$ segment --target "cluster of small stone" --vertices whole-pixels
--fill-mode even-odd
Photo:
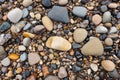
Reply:
[[[110,80],[119,80],[120,78],[120,0],[14,0],[0,0],[0,80],[105,80],[103,79]]]

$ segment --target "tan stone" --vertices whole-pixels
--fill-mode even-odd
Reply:
[[[96,14],[94,16],[93,14],[92,21],[95,25],[96,25],[100,24],[102,20],[102,17],[100,15]]]
[[[112,46],[113,44],[113,40],[110,38],[106,38],[105,40],[105,44],[109,46]]]
[[[115,3],[111,3],[107,6],[110,8],[117,8],[119,6]]]

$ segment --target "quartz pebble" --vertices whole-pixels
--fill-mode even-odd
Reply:
[[[110,38],[106,38],[105,40],[105,44],[108,46],[112,46],[113,44],[113,40]]]
[[[66,7],[57,6],[53,6],[52,10],[48,12],[48,16],[53,20],[65,23],[69,23],[70,22],[68,14],[68,11]]]
[[[52,31],[53,27],[54,26],[52,21],[51,20],[48,16],[44,16],[42,19],[42,22],[45,27],[48,31]]]
[[[93,64],[90,64],[91,69],[96,72],[98,69],[98,68],[97,64],[91,63]]]
[[[19,55],[14,53],[10,54],[9,54],[8,58],[10,58],[12,60],[17,60],[19,57]]]
[[[39,57],[38,53],[29,53],[28,56],[28,61],[30,65],[33,65],[39,62],[40,61],[40,57]]]
[[[7,57],[5,58],[1,61],[1,64],[4,66],[9,66],[10,64],[10,59]]]
[[[106,27],[102,26],[97,26],[96,29],[96,33],[107,33],[108,31],[108,29]]]
[[[71,49],[71,44],[65,39],[61,37],[55,36],[53,36],[49,38],[48,39],[46,43],[46,46],[49,48],[53,48],[54,49],[63,51],[67,51]],[[65,45],[67,46],[64,46]]]
[[[29,38],[24,38],[23,41],[23,45],[25,46],[29,46],[31,41],[31,39]]]
[[[68,2],[68,0],[58,0],[58,4],[61,5],[66,5]]]
[[[64,67],[60,67],[58,72],[58,76],[59,78],[63,78],[67,77],[67,72],[65,68]]]
[[[33,2],[32,0],[23,0],[22,5],[23,3],[23,6],[27,7],[31,5]]]
[[[26,55],[28,54],[24,52],[24,53],[20,55],[20,60],[23,61],[27,60],[28,55]]]
[[[26,18],[28,16],[29,12],[27,8],[25,8],[21,11],[23,11],[23,16],[21,17]]]
[[[84,41],[87,36],[88,33],[85,29],[79,28],[75,30],[73,34],[73,37],[75,41],[79,43],[83,41]]]
[[[14,23],[16,23],[21,19],[23,15],[23,11],[21,9],[17,8],[14,8],[16,9],[11,9],[13,10],[9,11],[7,16],[10,21]],[[28,1],[29,0],[27,0],[27,1]]]
[[[100,24],[102,20],[102,17],[100,15],[96,14],[94,16],[93,14],[92,21],[95,25],[96,25]]]
[[[103,60],[101,63],[102,67],[107,71],[113,71],[115,69],[115,65],[112,61],[108,60]]]
[[[76,6],[75,6],[72,11],[74,15],[81,17],[85,17],[87,15],[87,11],[88,11],[85,7],[79,6],[80,7]]]
[[[23,45],[19,45],[21,46],[18,46],[18,50],[21,51],[25,51],[26,49],[27,48]]]
[[[57,76],[49,75],[44,79],[47,80],[60,80]]]
[[[115,33],[117,32],[117,28],[115,27],[111,27],[109,32],[110,34]]]
[[[104,50],[102,42],[97,38],[96,37],[92,39],[85,44],[81,49],[82,54],[85,55],[90,55],[97,56],[102,55]],[[91,46],[92,46],[92,47],[91,48]]]
[[[118,7],[119,6],[115,3],[110,3],[108,6],[108,7],[113,9]]]
[[[108,11],[104,13],[103,16],[103,23],[110,22],[111,22],[111,12]]]

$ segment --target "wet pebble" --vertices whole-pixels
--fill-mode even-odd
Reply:
[[[78,59],[82,58],[84,56],[78,51],[75,52],[75,57]]]

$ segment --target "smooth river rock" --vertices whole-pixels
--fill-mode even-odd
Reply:
[[[49,49],[50,48],[63,51],[67,51],[71,49],[71,43],[70,43],[65,39],[61,37],[55,36],[53,36],[49,38],[48,39],[46,43],[46,45]]]

